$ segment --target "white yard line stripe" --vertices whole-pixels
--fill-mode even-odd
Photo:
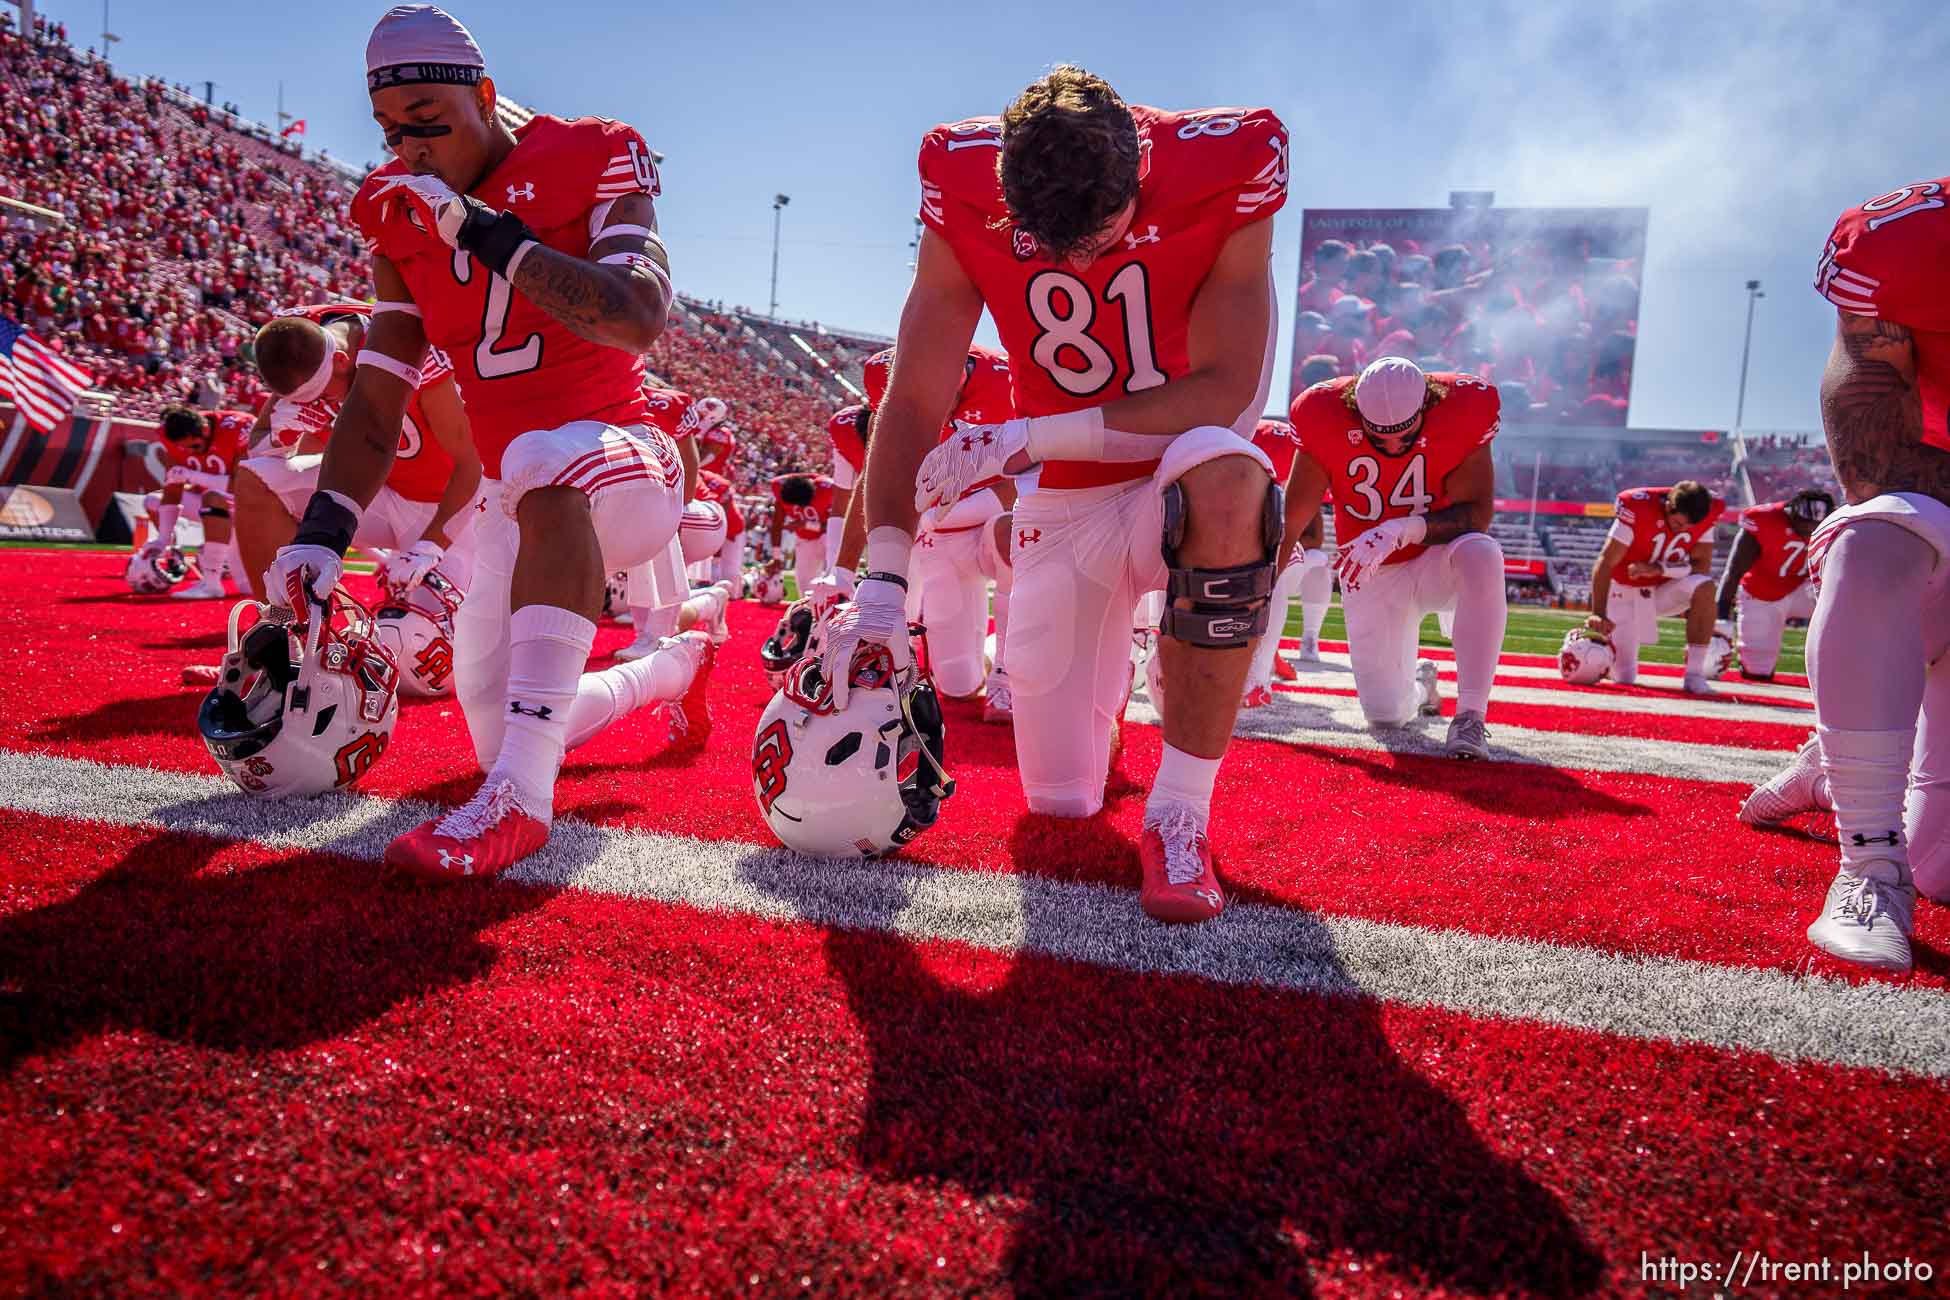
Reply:
[[[1813,712],[1787,703],[1752,704],[1739,701],[1689,696],[1676,691],[1669,695],[1649,696],[1607,691],[1580,692],[1551,687],[1517,686],[1498,682],[1491,687],[1490,717],[1494,718],[1496,703],[1586,709],[1611,713],[1636,714],[1666,718],[1783,724],[1813,728]],[[1286,688],[1355,689],[1352,672],[1320,671],[1320,666],[1308,665],[1316,671],[1301,676],[1295,683],[1276,683],[1276,700],[1304,698],[1308,692]],[[1442,692],[1445,698],[1454,698],[1455,692],[1452,681]]]
[[[1634,773],[1755,786],[1774,775],[1791,756],[1788,750],[1756,749],[1629,737],[1602,737],[1580,733],[1513,726],[1495,721],[1494,695],[1490,715],[1491,761],[1540,765],[1580,771]],[[1400,728],[1369,728],[1356,700],[1350,697],[1283,693],[1272,706],[1240,712],[1234,735],[1332,749],[1442,756],[1448,720],[1424,719]],[[1126,719],[1145,725],[1159,725],[1159,716],[1142,694],[1132,697]]]
[[[1804,706],[1812,710],[1812,694],[1808,687],[1771,683],[1748,682],[1727,678],[1717,683],[1724,693]],[[1561,684],[1562,680],[1557,669],[1550,666],[1513,663],[1506,657],[1500,660],[1495,675],[1500,678],[1521,678]],[[1323,650],[1321,663],[1317,664],[1289,660],[1302,676],[1300,684],[1324,684],[1307,682],[1307,675],[1335,670],[1352,672],[1349,653]],[[1666,690],[1679,700],[1692,700],[1681,692],[1679,675],[1649,677],[1642,666],[1640,686]],[[1454,660],[1436,660],[1443,681],[1453,681],[1455,676]],[[1645,700],[1646,708],[1665,713],[1670,701],[1658,696]],[[1571,703],[1585,697],[1576,689],[1558,685],[1565,703]],[[1763,711],[1757,716],[1768,717],[1765,706],[1755,706]],[[1352,686],[1351,676],[1347,678],[1348,689]]]
[[[699,909],[960,942],[1005,953],[1033,952],[1108,968],[1180,975],[1322,995],[1357,996],[1475,1015],[1938,1077],[1950,1077],[1950,994],[1910,986],[1862,984],[1693,961],[1630,957],[1584,948],[1326,916],[1278,906],[1235,904],[1219,921],[1198,927],[1164,927],[1142,918],[1133,891],[998,873],[949,870],[901,861],[830,861],[749,846],[588,825],[564,819],[546,849],[509,876],[517,881],[683,904]],[[344,794],[309,801],[259,802],[243,796],[222,780],[43,755],[0,752],[0,806],[46,816],[169,830],[376,861],[390,838],[438,810],[423,804]]]

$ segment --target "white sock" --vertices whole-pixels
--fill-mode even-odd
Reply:
[[[1247,679],[1247,687],[1270,684],[1273,668],[1273,660],[1285,627],[1289,605],[1300,584],[1305,569],[1300,564],[1289,564],[1280,573],[1269,599],[1267,631],[1256,643]]]
[[[1315,642],[1319,640],[1324,621],[1331,604],[1333,580],[1333,571],[1330,567],[1318,565],[1305,570],[1298,589],[1303,618],[1303,639]]]
[[[220,582],[230,557],[230,544],[226,542],[210,542],[206,541],[199,554],[199,568],[206,582],[215,583]]]
[[[525,811],[547,822],[552,816],[553,788],[565,748],[569,716],[595,635],[595,624],[571,611],[549,605],[531,605],[515,610],[511,616],[507,708],[503,739],[487,782],[512,781]]]
[[[1613,639],[1614,661],[1612,676],[1614,682],[1624,685],[1635,684],[1639,658],[1639,644],[1631,638],[1630,632]]]
[[[1913,728],[1882,731],[1851,731],[1820,728],[1822,764],[1833,802],[1843,867],[1857,869],[1874,860],[1897,865],[1900,880],[1908,880],[1908,845],[1904,830],[1904,805],[1917,729]]]
[[[1221,760],[1217,758],[1204,758],[1184,752],[1167,743],[1164,747],[1160,767],[1146,803],[1146,819],[1171,804],[1189,805],[1196,813],[1202,826],[1209,818],[1211,798]]]
[[[695,673],[696,658],[673,639],[643,658],[621,663],[602,671],[582,674],[569,712],[565,735],[565,748],[572,749],[595,737],[616,721],[647,705],[680,699],[689,691]]]
[[[1688,643],[1685,654],[1685,671],[1687,675],[1705,675],[1709,645],[1696,645]]]

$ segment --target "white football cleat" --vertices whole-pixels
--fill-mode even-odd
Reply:
[[[985,686],[982,715],[984,723],[1013,724],[1013,706],[1011,690],[1006,673],[998,670],[988,673]]]
[[[1784,768],[1749,794],[1738,813],[1740,822],[1759,827],[1771,826],[1804,812],[1833,810],[1827,779],[1822,772],[1818,734],[1812,733]]]
[[[1435,663],[1426,659],[1417,661],[1415,675],[1420,696],[1418,711],[1420,715],[1428,717],[1441,716],[1441,699],[1439,691],[1439,671]]]
[[[1487,726],[1482,712],[1459,710],[1452,720],[1445,745],[1445,753],[1451,758],[1486,760],[1490,757]]]
[[[1856,871],[1844,866],[1831,884],[1821,916],[1807,928],[1808,939],[1815,947],[1837,958],[1880,970],[1901,973],[1911,970],[1910,940],[1916,892],[1905,868],[1899,863],[1872,860]]]
[[[1692,696],[1708,697],[1717,696],[1719,693],[1705,673],[1686,673],[1682,685],[1685,693]]]
[[[1309,635],[1303,637],[1295,657],[1299,662],[1316,663],[1322,662],[1318,637]]]
[[[171,593],[171,600],[200,600],[227,599],[229,594],[225,587],[220,573],[203,573],[197,581]]]

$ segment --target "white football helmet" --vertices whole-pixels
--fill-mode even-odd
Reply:
[[[1722,632],[1716,630],[1709,643],[1707,659],[1707,675],[1712,678],[1720,677],[1732,668],[1735,658],[1734,646],[1730,638]]]
[[[400,671],[400,690],[405,695],[426,698],[448,695],[452,689],[454,619],[463,598],[459,589],[436,567],[403,598],[390,595],[375,612],[375,635],[388,649]]]
[[[921,666],[912,666],[897,674],[887,648],[866,643],[855,652],[847,708],[836,712],[821,668],[822,624],[760,719],[753,750],[754,791],[766,821],[785,846],[804,854],[826,857],[875,856],[906,844],[937,821],[941,804],[956,788],[944,768],[944,725],[937,697]]]
[[[684,507],[680,522],[679,537],[686,565],[698,564],[715,556],[724,547],[728,526],[728,521],[723,507],[714,501],[694,500]]]
[[[693,415],[696,425],[695,432],[704,432],[714,428],[725,420],[729,413],[728,405],[723,399],[713,396],[708,396],[698,400],[693,407]]]
[[[783,603],[785,596],[785,581],[782,573],[777,572],[757,571],[747,575],[747,596],[763,604],[774,605]]]
[[[242,600],[230,612],[227,653],[219,669],[219,683],[206,697],[198,713],[198,730],[217,765],[245,792],[263,798],[312,795],[351,786],[377,761],[386,748],[397,717],[397,667],[383,644],[374,636],[367,612],[341,589],[334,591],[330,607],[301,625],[285,621],[288,611]],[[244,633],[240,622],[246,609],[257,613],[257,621]]]
[[[132,554],[125,572],[125,579],[133,593],[141,595],[156,595],[165,593],[188,576],[191,567],[183,552],[178,547],[170,546],[158,551],[138,547]]]
[[[1610,673],[1614,662],[1614,649],[1606,638],[1583,627],[1574,627],[1566,633],[1559,655],[1559,667],[1562,678],[1571,684],[1590,685],[1598,683]]]
[[[622,570],[606,576],[602,610],[602,616],[613,619],[628,612],[627,590],[628,586],[628,574]]]

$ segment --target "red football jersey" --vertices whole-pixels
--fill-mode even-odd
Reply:
[[[801,539],[816,540],[823,536],[826,519],[832,514],[832,498],[834,487],[832,480],[824,476],[810,476],[814,484],[814,497],[810,504],[799,506],[786,505],[781,496],[781,489],[788,475],[773,477],[770,485],[784,528],[791,530]]]
[[[974,424],[1002,423],[1016,416],[1009,359],[1004,355],[976,344],[970,348],[965,366],[964,382],[941,434],[943,441],[952,433],[955,422]],[[877,410],[883,402],[893,363],[894,349],[888,348],[876,353],[864,363],[863,371],[868,407]]]
[[[450,357],[488,478],[499,478],[502,452],[519,434],[584,419],[622,426],[645,424],[644,366],[638,354],[585,341],[511,289],[510,285],[420,226],[405,200],[378,192],[388,179],[408,172],[397,159],[368,177],[350,208],[370,251],[389,260],[399,270],[421,312],[429,341]],[[586,257],[600,215],[596,210],[627,194],[660,192],[651,152],[634,129],[622,123],[589,117],[571,121],[540,114],[516,130],[515,150],[470,193],[493,208],[516,212],[545,246],[576,258]]]
[[[1273,463],[1275,481],[1284,484],[1288,478],[1292,464],[1300,445],[1292,425],[1285,420],[1261,419],[1256,428],[1252,442],[1270,457]]]
[[[695,430],[695,421],[690,417],[695,402],[689,394],[678,390],[646,385],[644,392],[647,405],[647,422],[676,440],[692,436]]]
[[[1627,544],[1627,550],[1614,571],[1612,582],[1629,587],[1651,587],[1666,579],[1662,577],[1636,578],[1629,576],[1626,569],[1633,564],[1678,565],[1688,561],[1694,546],[1710,538],[1712,528],[1727,508],[1724,499],[1715,493],[1706,519],[1674,533],[1667,522],[1665,503],[1671,487],[1647,487],[1622,492],[1615,503],[1616,516],[1610,533]]]
[[[721,474],[729,474],[737,444],[731,429],[723,422],[697,436],[699,447],[700,467]]]
[[[731,484],[728,479],[717,473],[709,471],[700,471],[694,499],[718,503],[723,508],[727,519],[727,541],[738,537],[744,529],[744,521],[738,508]]]
[[[1739,527],[1753,537],[1760,549],[1759,556],[1741,579],[1741,588],[1758,600],[1778,601],[1794,594],[1808,578],[1807,554],[1809,539],[1795,532],[1787,515],[1785,501],[1753,506],[1742,513]]]
[[[228,478],[247,448],[249,432],[255,420],[253,413],[238,411],[203,412],[209,436],[207,448],[201,452],[194,452],[183,446],[165,441],[161,444],[166,461],[173,468],[180,468],[215,478]]]
[[[1311,387],[1293,401],[1290,412],[1300,447],[1326,473],[1335,511],[1337,544],[1346,545],[1381,520],[1431,513],[1454,504],[1446,491],[1446,480],[1474,451],[1490,442],[1500,430],[1500,399],[1495,389],[1472,374],[1443,372],[1429,374],[1422,432],[1406,454],[1396,458],[1384,454],[1368,439],[1354,404],[1355,376],[1336,378]],[[1424,552],[1426,545],[1402,545],[1383,563],[1400,564]]]
[[[1912,330],[1923,418],[1924,442],[1950,452],[1950,192],[1950,177],[1901,187],[1844,212],[1833,229],[1815,276],[1815,289],[1844,312],[1888,320]]]
[[[836,485],[844,489],[851,488],[864,468],[866,453],[866,442],[859,432],[859,419],[869,408],[856,404],[839,409],[830,417],[827,429],[836,460],[834,468]],[[851,473],[842,474],[842,467]]]
[[[1000,120],[991,117],[938,126],[925,136],[920,151],[921,219],[946,240],[987,305],[1012,364],[1014,414],[1034,417],[1099,406],[1166,383],[1187,370],[1190,308],[1226,240],[1242,227],[1270,217],[1286,202],[1288,174],[1288,135],[1276,114],[1266,108],[1221,108],[1182,112],[1132,106],[1142,149],[1137,206],[1126,236],[1084,271],[1044,257],[1033,238],[1009,222],[996,165],[1001,141]],[[1041,468],[1043,488],[1077,488],[1126,481],[1151,473],[1157,462],[1130,464],[1051,462]]]

